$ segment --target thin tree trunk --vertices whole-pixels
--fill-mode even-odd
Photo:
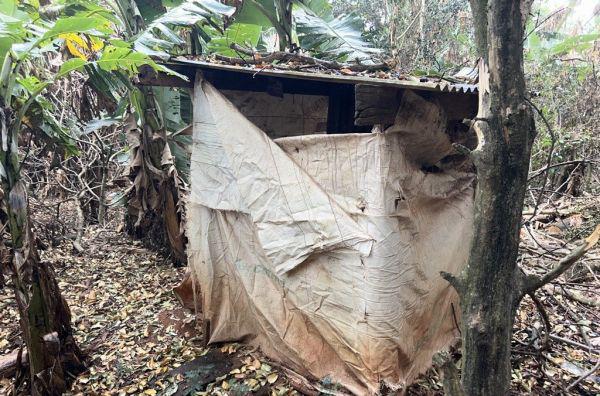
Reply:
[[[2,178],[2,199],[5,206],[10,237],[10,267],[12,274],[12,281],[20,317],[20,325],[28,353],[31,395],[60,395],[67,389],[68,373],[76,373],[83,368],[81,361],[82,355],[73,337],[69,307],[61,294],[53,270],[39,258],[29,220],[29,207],[26,187],[20,176],[20,166],[17,148],[17,139],[21,123],[17,120],[7,128],[6,124],[1,125],[10,132],[3,136],[8,142],[2,153],[2,166],[5,173]],[[4,114],[10,113],[11,109],[3,108]],[[9,120],[13,117],[7,116],[2,121]]]
[[[467,395],[505,395],[509,393],[510,379],[510,347],[514,317],[522,294],[522,276],[517,265],[517,259],[521,216],[526,187],[530,156],[535,130],[532,113],[527,103],[523,65],[523,29],[520,2],[505,0],[473,0],[472,4],[477,46],[483,59],[480,64],[479,111],[473,127],[479,138],[479,145],[471,154],[477,170],[477,183],[475,197],[474,238],[472,242],[468,264],[458,278],[447,277],[459,292],[462,312],[463,358],[462,386]]]
[[[470,0],[471,9],[473,18],[475,35],[475,46],[479,56],[487,60],[488,51],[487,40],[487,21],[488,15],[487,10],[488,4],[488,0]]]
[[[421,49],[425,44],[425,28],[426,6],[426,2],[425,0],[421,0],[420,2],[419,13],[419,45]]]

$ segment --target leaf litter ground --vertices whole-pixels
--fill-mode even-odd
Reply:
[[[86,229],[83,241],[86,251],[82,256],[74,253],[69,241],[42,251],[42,258],[54,266],[61,289],[71,308],[76,339],[88,355],[88,370],[74,380],[71,394],[84,395],[180,395],[193,394],[242,395],[247,394],[270,395],[299,394],[341,394],[345,392],[326,378],[311,382],[266,359],[257,350],[238,344],[227,344],[205,348],[194,314],[181,306],[171,289],[183,279],[184,269],[173,267],[166,259],[116,231],[116,222],[103,227],[93,226]],[[512,389],[514,394],[600,394],[600,375],[590,370],[598,363],[600,348],[598,298],[600,286],[597,274],[600,263],[599,249],[595,249],[568,273],[536,294],[549,318],[548,325],[531,299],[525,298],[518,312],[513,340],[513,368]],[[560,202],[551,212],[543,210],[522,230],[521,261],[529,273],[545,271],[574,246],[572,242],[586,235],[598,218],[598,199]],[[20,346],[21,340],[13,297],[9,285],[0,291],[0,355],[8,354]],[[433,367],[406,392],[411,395],[443,394],[440,369]],[[0,395],[8,393],[12,386],[12,379],[0,379]],[[589,374],[575,386],[567,387]]]
[[[69,242],[42,252],[42,258],[50,262],[55,269],[61,290],[71,309],[75,337],[88,356],[88,371],[78,376],[73,383],[71,394],[84,395],[143,394],[147,395],[200,394],[206,392],[215,394],[259,392],[266,395],[290,394],[292,391],[282,376],[254,350],[235,344],[205,348],[196,329],[195,316],[180,305],[172,290],[182,279],[185,268],[175,268],[162,257],[142,247],[139,243],[107,228],[90,227],[82,241],[87,250],[82,257],[74,253]],[[0,355],[9,353],[21,345],[18,316],[9,285],[0,292]],[[12,386],[12,379],[0,379],[0,394],[7,394]]]

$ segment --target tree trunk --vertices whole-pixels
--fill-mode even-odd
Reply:
[[[462,387],[467,395],[505,395],[509,393],[511,373],[510,350],[513,321],[521,297],[523,277],[517,265],[517,259],[522,208],[525,195],[531,148],[535,134],[534,121],[526,97],[523,63],[523,17],[519,2],[508,0],[473,0],[472,4],[477,46],[481,55],[479,83],[479,112],[472,126],[478,136],[479,145],[471,154],[477,170],[477,182],[475,198],[474,236],[467,265],[458,278],[446,277],[456,288],[460,296],[462,313],[463,359]]]
[[[6,211],[8,227],[11,238],[8,244],[12,247],[9,253],[13,285],[20,317],[20,325],[28,353],[31,395],[58,395],[67,390],[68,373],[77,374],[83,367],[81,360],[82,355],[73,337],[69,307],[61,294],[53,270],[39,258],[29,220],[29,210],[27,193],[25,184],[20,177],[20,166],[17,148],[17,139],[20,129],[20,121],[7,122],[13,118],[11,109],[3,108],[3,130],[8,131],[3,137],[8,143],[3,148],[1,159],[3,169],[5,173],[2,178],[2,198]]]
[[[487,42],[487,28],[488,24],[487,21],[488,15],[487,11],[488,5],[488,0],[470,0],[470,4],[473,18],[475,37],[475,45],[477,54],[481,57],[487,60],[488,49]]]

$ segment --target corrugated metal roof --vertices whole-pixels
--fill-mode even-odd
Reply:
[[[358,75],[346,75],[342,74],[326,73],[319,71],[310,71],[284,70],[267,67],[255,67],[208,62],[204,60],[196,60],[179,57],[172,59],[166,63],[169,66],[177,66],[188,67],[201,70],[222,70],[257,75],[269,76],[281,78],[301,79],[334,83],[357,84],[366,84],[419,90],[462,93],[473,94],[477,92],[477,85],[465,83],[456,83],[436,78],[412,77],[414,76],[403,77],[379,78],[374,76]]]

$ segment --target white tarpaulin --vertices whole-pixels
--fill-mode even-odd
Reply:
[[[258,345],[270,357],[303,374],[331,378],[357,393],[376,392],[382,380],[393,386],[407,384],[430,365],[432,354],[449,344],[457,335],[453,303],[458,311],[454,290],[439,276],[440,271],[456,272],[466,262],[472,230],[472,175],[455,171],[425,173],[417,161],[438,160],[448,153],[449,142],[436,125],[445,125],[437,107],[421,99],[418,108],[407,100],[401,107],[395,125],[383,133],[299,136],[272,140],[243,116],[226,98],[207,82],[198,77],[194,93],[194,130],[191,172],[192,192],[188,207],[189,264],[201,292],[203,317],[210,322],[210,342],[242,341]]]

